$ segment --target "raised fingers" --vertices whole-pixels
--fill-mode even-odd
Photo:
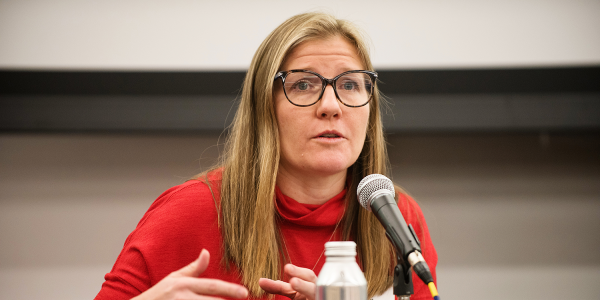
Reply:
[[[259,278],[259,286],[268,293],[273,294],[277,294],[293,298],[296,292],[289,283],[278,280],[276,281],[270,279],[264,278]]]
[[[316,283],[317,279],[317,277],[313,271],[309,269],[305,268],[298,267],[294,265],[290,264],[286,264],[283,271],[291,277],[296,277],[305,281]]]
[[[308,299],[314,299],[316,295],[316,284],[312,282],[307,281],[297,278],[293,278],[290,280],[290,284],[293,289],[299,293],[303,295]]]
[[[199,256],[196,260],[192,262],[188,265],[172,273],[180,276],[184,276],[197,277],[205,271],[209,264],[210,256],[209,252],[203,248]]]
[[[244,298],[248,296],[248,290],[244,287],[240,285],[227,282],[220,280],[215,279],[197,278],[193,278],[185,278],[185,282],[183,284],[187,285],[190,290],[195,293],[201,295],[209,295],[222,297],[239,298]]]
[[[196,277],[203,273],[207,268],[209,264],[210,258],[210,254],[208,250],[204,249],[202,249],[201,253],[200,253],[198,266],[196,271],[197,273]]]

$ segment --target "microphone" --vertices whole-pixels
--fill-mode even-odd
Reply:
[[[394,186],[392,181],[383,175],[379,174],[372,174],[363,178],[359,184],[357,190],[358,200],[364,208],[374,213],[377,218],[386,230],[386,235],[402,258],[404,262],[408,262],[415,272],[426,285],[434,281],[430,271],[421,253],[420,243],[411,225],[407,225],[405,220],[402,215],[394,198],[395,192]]]

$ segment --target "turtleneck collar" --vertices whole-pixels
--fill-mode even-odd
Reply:
[[[347,190],[346,188],[341,192],[321,205],[307,204],[300,203],[293,199],[283,194],[277,186],[276,188],[276,207],[279,214],[283,220],[302,226],[314,226],[318,227],[323,226],[335,226],[341,217],[344,210],[345,201],[344,201]]]

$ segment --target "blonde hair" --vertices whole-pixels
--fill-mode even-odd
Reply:
[[[255,298],[264,294],[257,281],[260,277],[280,279],[283,258],[281,240],[277,227],[275,203],[275,189],[280,157],[280,146],[277,122],[274,110],[273,95],[274,76],[282,65],[288,53],[298,45],[306,41],[341,36],[355,46],[364,67],[369,70],[373,70],[364,38],[353,24],[322,13],[307,13],[294,16],[279,26],[263,41],[253,58],[245,79],[239,106],[233,121],[222,158],[223,173],[221,185],[220,216],[219,222],[222,234],[225,266],[233,263],[241,272],[241,280]],[[379,106],[381,101],[377,88],[370,103],[369,123],[365,142],[359,158],[348,170],[349,191],[346,197],[346,212],[342,222],[342,233],[343,239],[356,241],[359,259],[368,282],[369,297],[382,293],[391,286],[393,269],[395,263],[393,250],[382,227],[371,213],[359,207],[355,192],[359,181],[365,176],[374,173],[387,175],[389,168]]]

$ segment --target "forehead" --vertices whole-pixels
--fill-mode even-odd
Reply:
[[[282,67],[283,70],[298,69],[312,69],[321,67],[324,65],[338,65],[343,68],[354,69],[362,69],[363,65],[357,50],[355,46],[346,39],[340,36],[330,37],[331,38],[309,40],[302,43],[297,46],[291,51],[287,55]]]

